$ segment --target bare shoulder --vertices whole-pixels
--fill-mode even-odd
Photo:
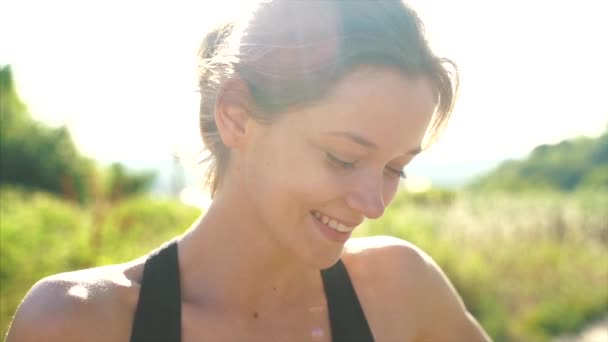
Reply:
[[[25,297],[15,315],[7,336],[7,341],[77,341],[128,340],[133,313],[137,303],[139,292],[139,282],[142,267],[137,261],[128,264],[114,265],[58,274],[43,279],[36,283]]]
[[[374,288],[385,297],[376,299],[385,300],[387,305],[398,305],[400,310],[415,310],[420,318],[420,310],[428,303],[422,303],[421,299],[432,289],[448,284],[448,290],[451,291],[452,287],[440,268],[429,255],[411,242],[390,236],[374,236],[355,239],[351,239],[345,249],[344,260],[354,281],[359,281],[367,288]],[[453,295],[457,297],[456,291],[452,291]]]
[[[390,236],[375,236],[371,237],[357,238],[349,240],[345,247],[343,258],[353,282],[362,284],[361,288],[373,289],[377,292],[384,295],[389,303],[395,303],[395,298],[402,298],[410,304],[419,297],[420,291],[424,291],[426,285],[424,276],[435,264],[431,258],[419,248],[410,242]]]
[[[365,309],[365,305],[373,312],[375,308],[379,308],[378,317],[383,316],[379,320],[386,329],[392,332],[391,337],[408,335],[407,340],[438,341],[488,341],[489,338],[474,318],[469,313],[456,290],[439,266],[427,253],[408,241],[388,236],[376,236],[364,238],[351,239],[346,246],[343,259],[345,263]]]
[[[389,236],[372,236],[374,237],[354,238],[349,240],[345,247],[343,258],[349,269],[349,273],[357,273],[352,276],[369,274],[367,275],[373,275],[375,279],[382,279],[382,285],[388,282],[394,282],[401,286],[406,285],[404,282],[412,284],[412,282],[420,281],[419,273],[424,271],[434,263],[430,257],[419,248],[410,242],[397,238]],[[415,278],[413,275],[419,275]]]

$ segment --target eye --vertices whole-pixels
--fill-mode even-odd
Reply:
[[[329,152],[326,152],[326,159],[331,163],[334,165],[344,169],[351,169],[355,167],[356,161],[351,162],[345,161],[337,157]]]
[[[408,177],[403,169],[397,169],[389,167],[386,167],[386,170],[392,174],[402,179],[406,179]]]

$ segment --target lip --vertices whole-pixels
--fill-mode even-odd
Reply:
[[[318,232],[326,239],[331,241],[335,243],[344,243],[352,236],[352,231],[348,232],[340,232],[332,228],[325,224],[314,216],[312,212],[309,214],[312,221]]]

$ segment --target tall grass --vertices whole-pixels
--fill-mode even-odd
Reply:
[[[393,235],[410,241],[421,247],[437,261],[457,288],[467,306],[496,341],[548,341],[552,336],[575,331],[594,318],[608,313],[608,193],[579,193],[570,195],[551,193],[530,193],[523,196],[512,194],[432,191],[427,193],[412,195],[401,193],[382,219],[368,222],[357,231],[359,235]],[[30,193],[11,188],[2,188],[0,192],[0,334],[4,335],[11,316],[28,289],[39,279],[50,274],[111,263],[123,262],[144,254],[168,239],[182,232],[199,214],[198,210],[173,201],[140,197],[113,204],[98,204],[83,208],[42,193]]]
[[[463,193],[446,196],[434,194],[402,195],[382,219],[367,223],[359,235],[390,234],[411,241],[422,248],[439,263],[460,293],[468,307],[496,341],[548,341],[553,336],[579,329],[587,322],[608,312],[608,209],[608,194],[588,192],[568,195],[552,193],[528,194],[524,197],[515,194],[497,193]]]
[[[124,262],[147,253],[164,241],[184,231],[201,212],[197,209],[185,206],[175,201],[141,197],[129,199],[112,206],[99,204],[84,208],[45,193],[32,193],[14,188],[1,188],[0,196],[0,335],[5,336],[9,322],[20,301],[35,282],[48,275],[106,264]]]

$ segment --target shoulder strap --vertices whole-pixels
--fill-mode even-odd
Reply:
[[[321,271],[322,278],[327,300],[333,342],[373,342],[374,339],[347,271],[342,261],[340,259],[335,265],[327,269]]]
[[[177,243],[174,241],[162,247],[149,256],[145,263],[138,302],[131,335],[131,342],[143,342],[156,341],[179,342],[181,338],[181,295],[180,286]]]

